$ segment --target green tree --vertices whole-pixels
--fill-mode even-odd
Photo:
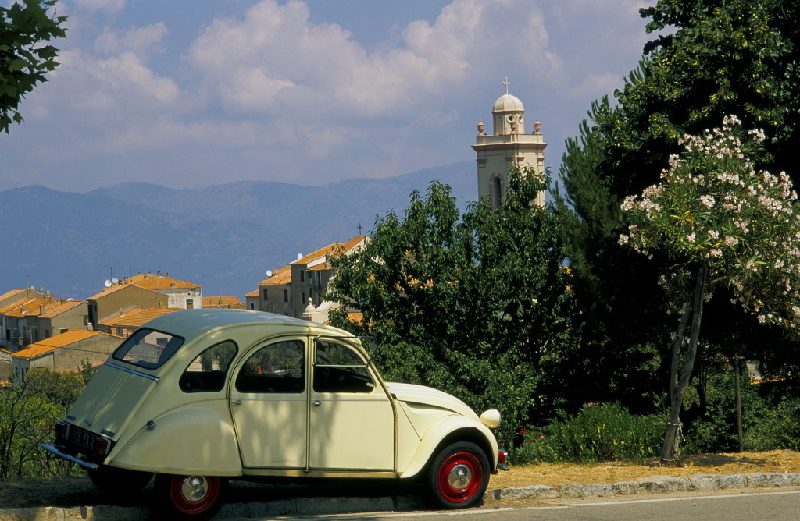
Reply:
[[[670,416],[661,458],[665,462],[674,460],[677,450],[681,406],[691,378],[698,346],[704,301],[710,298],[717,285],[727,285],[731,290],[736,302],[758,317],[759,322],[777,324],[795,333],[800,316],[800,217],[791,180],[785,173],[777,175],[755,169],[747,153],[765,139],[763,131],[750,131],[749,139],[742,137],[738,118],[730,116],[724,119],[722,129],[706,130],[702,136],[686,135],[679,140],[684,147],[683,154],[670,156],[669,167],[662,172],[661,183],[647,188],[640,195],[627,197],[621,207],[631,223],[619,241],[650,257],[657,251],[666,252],[672,263],[670,273],[662,278],[662,284],[673,292],[681,315],[677,333],[674,337],[670,385]],[[687,288],[687,280],[695,289]]]
[[[41,444],[52,440],[54,424],[62,419],[85,385],[80,375],[60,374],[44,369],[35,369],[28,372],[24,383],[0,388],[0,480],[42,477],[64,476],[69,472],[71,465],[63,460],[50,457],[49,453],[41,449]]]
[[[568,140],[560,171],[560,192],[555,193],[564,223],[565,247],[575,277],[574,292],[587,322],[585,343],[604,367],[607,360],[634,361],[621,369],[632,377],[614,384],[618,390],[628,381],[635,388],[658,389],[669,373],[670,356],[659,356],[654,347],[668,344],[672,325],[663,320],[664,296],[655,282],[666,267],[658,257],[652,262],[616,242],[627,223],[619,208],[624,198],[656,183],[671,154],[679,153],[677,139],[685,133],[696,135],[717,124],[727,114],[738,114],[747,128],[764,128],[769,138],[752,158],[760,167],[773,171],[787,170],[798,161],[800,134],[800,48],[799,3],[786,0],[661,0],[641,13],[648,19],[647,30],[655,34],[638,66],[627,77],[612,103],[607,97],[593,103],[577,138]],[[762,338],[746,345],[748,353],[758,350],[757,356],[774,367],[769,370],[797,373],[797,349],[780,351],[769,348],[776,342],[785,343],[777,329],[758,325],[754,319],[737,322],[737,345],[744,345],[745,338]],[[706,323],[709,342],[727,342],[732,333],[728,316],[736,312],[726,299],[716,299],[710,305],[724,322]],[[660,367],[656,373],[645,375],[647,368]],[[630,405],[624,395],[618,398]]]
[[[424,197],[415,191],[402,218],[393,212],[378,220],[363,251],[333,260],[337,275],[327,298],[364,314],[359,324],[350,323],[345,312],[333,313],[332,322],[351,331],[376,337],[377,344],[370,354],[387,379],[432,385],[456,395],[478,411],[490,407],[499,408],[504,418],[498,434],[504,443],[510,443],[514,433],[527,422],[537,407],[545,406],[539,396],[543,378],[542,363],[570,339],[568,278],[561,265],[562,257],[556,223],[550,210],[530,205],[545,181],[529,170],[511,173],[508,195],[501,209],[492,209],[487,202],[475,204],[461,217],[447,186],[433,182]]]
[[[20,123],[23,119],[18,109],[21,100],[37,85],[46,81],[46,73],[53,71],[58,64],[56,58],[58,51],[53,45],[42,45],[42,43],[58,37],[65,37],[66,32],[62,25],[66,20],[65,16],[49,16],[47,10],[56,4],[56,0],[25,0],[21,3],[15,3],[8,7],[0,7],[0,130],[8,133],[12,122]]]

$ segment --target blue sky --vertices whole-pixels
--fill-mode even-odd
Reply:
[[[77,193],[130,181],[152,182],[175,188],[194,188],[242,180],[263,180],[318,185],[354,178],[385,177],[474,159],[473,145],[479,119],[490,125],[492,104],[504,92],[503,77],[509,77],[510,91],[524,102],[527,121],[539,120],[547,143],[546,164],[557,172],[566,137],[575,136],[591,102],[621,86],[623,77],[638,63],[647,36],[637,10],[648,3],[631,0],[63,0],[55,8],[68,17],[68,38],[58,41],[61,66],[21,104],[24,122],[0,137],[0,190],[34,184]]]

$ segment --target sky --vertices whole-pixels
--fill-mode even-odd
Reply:
[[[577,135],[592,101],[621,87],[629,71],[636,67],[648,37],[638,10],[650,2],[628,0],[58,0],[55,14],[68,16],[66,38],[57,40],[60,66],[20,104],[23,123],[0,135],[0,191],[31,184],[81,193],[126,182],[150,182],[173,188],[197,188],[243,180],[279,181],[304,185],[323,185],[348,179],[388,177],[475,159],[476,122],[484,120],[490,133],[493,102],[505,92],[504,77],[510,82],[509,91],[524,103],[526,122],[540,121],[546,143],[546,166],[557,172],[566,139]]]

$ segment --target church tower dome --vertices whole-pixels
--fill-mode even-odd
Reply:
[[[506,135],[514,133],[524,133],[524,107],[520,99],[507,92],[497,99],[492,110],[494,125],[494,135]]]
[[[492,109],[493,123],[493,135],[486,135],[484,123],[478,122],[477,143],[471,147],[476,151],[478,172],[478,194],[480,199],[489,199],[494,207],[501,206],[508,184],[508,170],[510,166],[529,167],[537,175],[544,175],[544,150],[547,146],[540,131],[542,126],[538,121],[534,121],[534,131],[530,134],[525,133],[524,116],[525,110],[521,100],[508,92],[510,83],[507,78],[503,82],[505,93],[496,100]],[[543,206],[545,202],[545,195],[543,191],[536,198],[535,204]]]

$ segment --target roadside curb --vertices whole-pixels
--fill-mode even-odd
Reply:
[[[665,493],[689,491],[710,491],[743,488],[767,488],[787,486],[800,486],[800,473],[743,473],[741,474],[697,474],[684,477],[654,476],[608,484],[563,484],[552,487],[540,485],[506,488],[490,491],[491,498],[497,500],[531,499],[584,498],[615,495],[629,495],[643,493]]]
[[[743,473],[739,474],[697,474],[684,477],[654,476],[608,484],[563,484],[552,487],[543,485],[504,488],[486,492],[487,507],[496,506],[504,500],[573,498],[586,498],[616,495],[653,494],[692,491],[710,491],[747,488],[767,488],[791,486],[800,486],[800,473]],[[422,497],[410,495],[365,497],[299,497],[261,502],[233,502],[224,504],[219,514],[214,518],[220,520],[251,517],[341,514],[365,512],[380,512],[407,511],[427,508]],[[94,505],[75,507],[56,507],[0,508],[0,521],[105,521],[110,520],[143,521],[151,519],[151,510],[145,506]]]

